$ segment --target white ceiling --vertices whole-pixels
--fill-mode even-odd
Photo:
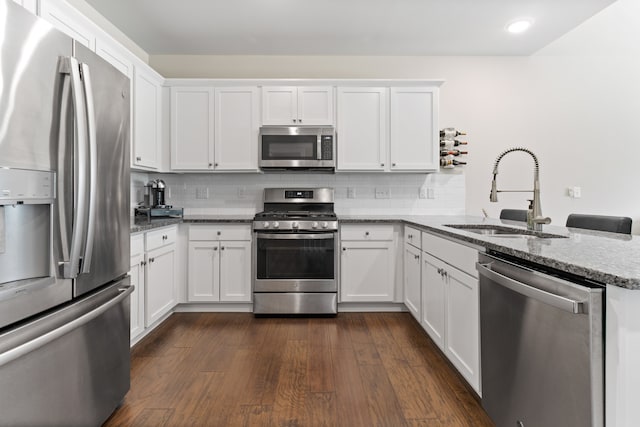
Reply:
[[[273,55],[529,55],[566,33],[616,0],[181,0],[85,0],[150,54]],[[533,19],[534,23],[528,33],[517,35],[509,34],[504,29],[509,22],[522,17]]]

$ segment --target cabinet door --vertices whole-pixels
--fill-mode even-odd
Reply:
[[[445,353],[454,365],[476,391],[480,392],[479,341],[479,291],[478,280],[452,267],[447,267],[446,272],[447,292]]]
[[[421,323],[423,327],[436,344],[444,351],[445,327],[445,306],[446,290],[444,278],[441,273],[447,265],[429,254],[422,252],[422,319]]]
[[[387,88],[338,88],[337,97],[337,131],[338,137],[337,146],[338,150],[337,169],[341,170],[366,171],[384,171],[387,163],[386,155],[388,135],[387,130]]]
[[[394,264],[395,257],[393,241],[343,241],[341,253],[341,302],[394,302],[395,277]]]
[[[131,257],[130,271],[131,285],[134,286],[134,290],[131,294],[130,305],[130,338],[133,339],[142,333],[145,327],[144,318],[145,315],[144,310],[144,288],[145,280],[144,255],[138,254]]]
[[[262,87],[262,125],[292,125],[297,124],[297,87]]]
[[[61,0],[45,0],[40,2],[40,16],[49,22],[56,28],[74,39],[93,51],[95,51],[96,31],[94,24],[79,12]]]
[[[404,250],[404,302],[406,306],[419,323],[421,319],[421,307],[422,303],[421,298],[421,251],[408,243],[405,243]]]
[[[220,257],[219,242],[211,241],[198,241],[194,242],[189,242],[188,249],[188,301],[220,301],[219,262]]]
[[[212,170],[214,166],[214,88],[202,87],[171,87],[171,168],[186,170]]]
[[[220,246],[220,301],[243,302],[251,302],[251,242],[247,241],[221,241]]]
[[[331,125],[334,123],[333,100],[333,87],[298,87],[298,115],[298,123],[304,125]]]
[[[158,79],[157,75],[149,69],[140,65],[134,67],[134,109],[133,122],[134,128],[132,165],[148,168],[157,169],[159,165],[158,158],[160,138],[161,96],[160,89],[161,83]]]
[[[214,157],[214,166],[216,170],[242,170],[257,171],[259,122],[258,87],[246,87],[242,88],[215,88],[215,120],[214,124],[215,134]]]
[[[437,109],[438,103],[438,89],[430,87],[418,87],[416,88],[391,88],[390,93],[390,152],[391,170],[414,171],[436,171],[439,166],[439,142]]]
[[[147,253],[147,267],[146,276],[147,280],[145,290],[146,294],[145,303],[145,325],[148,327],[172,309],[176,305],[175,284],[175,264],[176,260],[175,253],[175,245],[171,244]]]

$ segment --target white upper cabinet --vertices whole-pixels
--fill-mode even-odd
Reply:
[[[214,164],[214,89],[210,87],[171,87],[171,168],[179,170],[213,170]]]
[[[214,169],[222,171],[238,171],[242,170],[253,171],[258,171],[259,97],[258,87],[243,87],[215,88],[215,110],[214,133],[215,137],[214,150]]]
[[[338,87],[337,92],[337,149],[338,153],[337,162],[337,169],[344,171],[384,171],[387,163],[386,157],[388,135],[387,128],[388,113],[387,88],[373,87]]]
[[[161,142],[161,133],[160,118],[162,113],[161,108],[161,95],[162,77],[150,68],[141,64],[134,67],[134,94],[133,123],[134,129],[132,143],[132,166],[153,169],[157,169],[159,165],[159,149]]]
[[[436,171],[439,167],[439,149],[438,119],[437,115],[438,109],[438,88],[432,87],[396,87],[390,89],[390,169],[406,171]]]
[[[91,21],[65,2],[61,0],[45,0],[40,2],[40,16],[51,23],[56,28],[78,41],[93,51],[95,51],[96,41],[96,30],[95,26]]]
[[[247,171],[257,171],[259,119],[258,88],[253,87],[171,87],[171,169],[176,170]]]
[[[14,2],[20,5],[29,11],[34,14],[37,14],[38,6],[38,0],[14,0]]]
[[[316,87],[266,86],[262,88],[262,125],[330,125],[334,124],[333,99],[333,88],[321,86]]]

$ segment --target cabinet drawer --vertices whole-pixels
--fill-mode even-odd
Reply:
[[[250,241],[252,237],[251,227],[248,225],[190,225],[188,235],[189,241],[212,241],[221,240]]]
[[[408,226],[404,226],[404,234],[405,242],[410,244],[415,247],[419,249],[421,248],[422,241],[421,240],[421,231],[415,228]]]
[[[343,225],[341,228],[341,240],[345,241],[352,240],[370,240],[374,241],[389,240],[393,240],[394,236],[394,229],[393,225]]]
[[[142,233],[140,234],[132,235],[130,241],[130,257],[139,256],[144,256],[144,234]]]
[[[152,231],[146,232],[146,250],[149,251],[159,248],[166,245],[171,244],[176,242],[177,231],[177,227],[173,226]]]
[[[474,277],[479,277],[475,265],[478,259],[478,252],[476,249],[424,232],[422,234],[422,250],[461,270]]]

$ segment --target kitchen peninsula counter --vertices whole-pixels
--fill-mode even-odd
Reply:
[[[466,230],[452,228],[445,225],[451,224],[469,225],[474,224],[495,225],[526,229],[522,223],[510,221],[472,216],[386,215],[380,216],[352,215],[339,215],[340,222],[344,224],[396,222],[400,221],[406,224],[440,236],[483,248],[487,251],[498,252],[598,282],[634,290],[640,290],[640,237],[614,233],[602,232],[549,225],[543,226],[543,232],[564,236],[556,238],[541,238],[531,239],[482,235]]]

